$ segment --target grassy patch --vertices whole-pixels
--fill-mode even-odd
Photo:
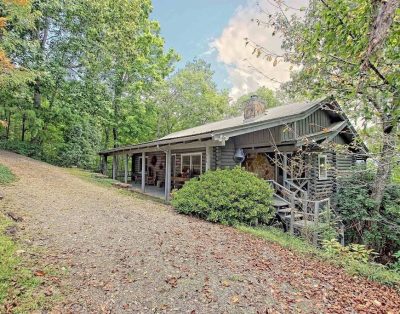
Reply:
[[[8,167],[4,166],[5,165],[0,164],[0,185],[5,185],[10,183],[14,181],[15,180],[15,176]]]
[[[112,186],[113,183],[117,182],[119,182],[110,178],[98,176],[96,173],[78,168],[67,168],[68,172],[73,175],[81,178],[96,184],[108,187]]]
[[[42,308],[44,303],[44,295],[43,297],[36,295],[36,288],[41,284],[41,280],[39,277],[35,277],[30,269],[24,266],[21,258],[17,256],[19,248],[17,244],[9,237],[5,235],[5,230],[11,226],[11,222],[2,214],[0,212],[0,305],[11,303],[14,303],[12,311],[15,312],[28,312],[37,309]],[[0,312],[5,309],[0,307]]]
[[[264,239],[269,242],[275,243],[294,252],[298,253],[307,257],[317,258],[330,263],[336,266],[342,267],[345,271],[351,275],[361,276],[391,286],[400,287],[400,274],[388,269],[383,265],[372,263],[364,263],[346,259],[342,257],[329,255],[322,250],[315,247],[299,238],[290,235],[272,227],[267,227],[259,228],[244,226],[238,226],[237,228],[242,231]]]
[[[78,168],[68,168],[68,172],[73,175],[81,178],[87,181],[101,186],[108,187],[112,187],[113,183],[120,182],[110,178],[99,176],[99,174],[89,171]],[[138,192],[133,191],[129,191],[125,189],[118,189],[119,193],[132,197],[143,200],[148,200],[163,204],[167,204],[165,200]]]

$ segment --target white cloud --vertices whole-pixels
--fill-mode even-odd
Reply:
[[[252,47],[245,47],[245,38],[248,38],[271,51],[277,53],[281,53],[281,38],[272,35],[272,30],[258,26],[252,19],[260,18],[265,20],[266,16],[260,12],[255,0],[248,0],[247,4],[243,6],[239,6],[220,36],[210,43],[210,49],[216,49],[217,53],[217,60],[226,66],[230,81],[232,85],[230,96],[235,99],[246,93],[254,91],[259,87],[264,86],[275,89],[279,87],[279,82],[284,82],[290,79],[290,63],[279,62],[274,68],[273,63],[262,58],[258,58],[252,54]],[[272,12],[274,8],[271,4],[274,0],[264,1],[260,1],[260,5]],[[304,1],[295,1],[298,3]]]

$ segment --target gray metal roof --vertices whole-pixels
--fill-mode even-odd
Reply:
[[[294,103],[267,109],[264,114],[250,120],[245,121],[243,115],[236,117],[206,124],[172,133],[156,140],[143,143],[110,149],[99,152],[101,154],[106,154],[131,149],[142,148],[152,146],[161,145],[169,143],[174,143],[191,139],[211,137],[216,133],[220,134],[226,132],[243,128],[243,129],[262,124],[267,124],[270,122],[290,119],[292,116],[293,118],[319,107],[322,103],[332,101],[331,97],[313,101]]]
[[[281,118],[285,118],[296,115],[300,114],[307,111],[317,105],[321,103],[322,99],[310,102],[295,103],[276,107],[265,110],[267,111],[264,114],[249,121],[245,121],[243,115],[238,117],[232,118],[210,123],[176,132],[170,134],[159,139],[160,140],[164,140],[177,138],[198,135],[207,133],[220,132],[228,129],[235,128],[243,126],[248,126],[252,124],[256,124],[262,122],[266,122]]]

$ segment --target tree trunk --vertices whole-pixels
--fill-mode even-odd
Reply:
[[[21,141],[24,142],[25,140],[26,124],[25,126],[26,120],[26,115],[25,112],[22,116],[22,124],[21,137]]]
[[[113,145],[115,149],[118,145],[118,131],[116,126],[114,126],[112,132],[113,130]]]
[[[41,104],[41,99],[40,86],[40,82],[38,78],[35,80],[34,87],[34,104],[35,108],[40,108]]]
[[[6,137],[7,140],[9,140],[10,129],[11,123],[11,113],[9,113],[7,119]]]
[[[107,149],[109,144],[110,139],[110,135],[109,128],[107,127],[105,127],[105,143],[104,148]]]
[[[396,151],[395,141],[393,132],[396,128],[391,127],[389,129],[384,122],[383,131],[383,143],[379,158],[376,175],[373,183],[371,196],[376,203],[375,207],[375,211],[379,211],[382,205],[382,202],[385,190],[391,179],[392,165],[394,155]]]

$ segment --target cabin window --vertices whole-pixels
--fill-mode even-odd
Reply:
[[[139,169],[138,173],[142,173],[142,156],[140,156],[139,159]],[[148,166],[148,157],[146,157],[145,160],[145,172],[147,172]]]
[[[189,154],[182,154],[181,157],[181,171],[183,174],[187,174],[190,176],[198,176],[202,174],[202,153],[193,153]]]
[[[321,180],[326,180],[328,177],[328,171],[327,166],[328,168],[327,161],[327,156],[325,155],[318,155],[318,160],[319,178]]]

